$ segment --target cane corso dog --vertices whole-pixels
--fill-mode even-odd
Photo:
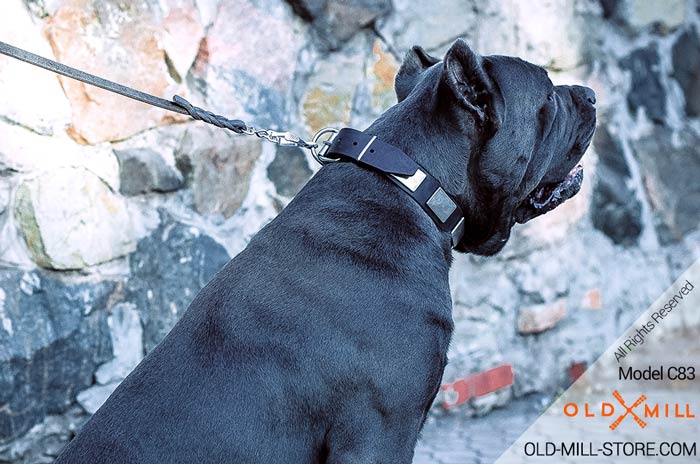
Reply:
[[[347,161],[325,165],[274,220],[267,225],[200,292],[172,331],[123,382],[60,455],[58,463],[242,463],[345,463],[411,463],[418,435],[440,385],[453,326],[448,278],[452,250],[450,234],[440,230],[414,200],[382,174]],[[503,248],[515,223],[523,223],[557,206],[578,191],[583,175],[578,163],[591,140],[595,123],[595,93],[584,86],[554,86],[543,68],[509,56],[480,56],[458,39],[440,61],[416,46],[408,53],[396,77],[397,102],[365,131],[402,150],[435,177],[465,212],[465,234],[455,248],[461,252],[492,256]]]

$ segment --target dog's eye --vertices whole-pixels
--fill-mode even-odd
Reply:
[[[555,94],[551,93],[547,96],[547,100],[550,102],[554,101],[554,95]]]

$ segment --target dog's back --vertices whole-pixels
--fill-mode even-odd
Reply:
[[[329,462],[361,447],[363,455],[404,456],[409,462],[419,426],[439,384],[444,361],[434,355],[445,351],[450,328],[447,263],[439,245],[425,240],[423,229],[433,227],[415,206],[404,201],[395,187],[354,165],[325,167],[276,220],[264,228],[244,251],[227,264],[198,295],[175,328],[126,379],[60,456],[58,463],[193,463],[276,463]],[[425,260],[425,254],[434,254],[445,263],[441,278],[436,278],[434,259]],[[387,245],[382,234],[395,234],[402,244]],[[393,229],[377,225],[397,213]],[[379,442],[384,450],[375,449],[373,437],[387,437]]]

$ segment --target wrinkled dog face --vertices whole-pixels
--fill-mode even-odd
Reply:
[[[463,40],[457,40],[442,61],[433,58],[419,47],[414,47],[407,55],[396,79],[396,90],[401,106],[404,101],[434,110],[433,124],[454,127],[447,142],[436,151],[466,161],[466,179],[460,191],[450,192],[457,197],[467,217],[465,237],[457,249],[461,251],[489,255],[500,251],[509,237],[511,227],[516,223],[524,223],[551,210],[578,192],[583,178],[583,170],[578,164],[592,137],[595,124],[595,94],[591,89],[579,86],[554,86],[543,68],[513,57],[476,55]],[[462,171],[448,175],[465,175]],[[466,145],[462,138],[471,140]]]

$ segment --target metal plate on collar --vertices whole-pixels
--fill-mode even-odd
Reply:
[[[428,200],[426,204],[440,220],[444,224],[458,206],[453,202],[442,188],[440,186]]]
[[[464,218],[462,217],[454,228],[451,232],[452,242],[452,248],[456,247],[464,234]]]
[[[407,177],[391,174],[392,176],[412,192],[415,192],[425,179],[427,175],[421,169],[417,169],[415,173],[411,176]]]

